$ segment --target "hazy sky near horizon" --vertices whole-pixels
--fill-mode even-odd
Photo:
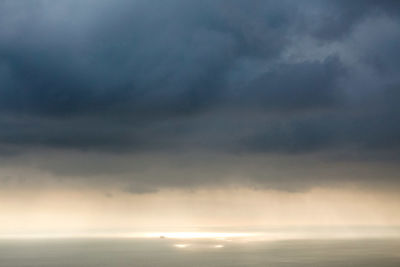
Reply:
[[[347,192],[354,192],[354,203],[369,203],[370,195],[376,194],[376,214],[349,208],[348,223],[356,223],[350,211],[360,211],[358,222],[370,219],[377,223],[400,223],[399,199],[393,196],[400,192],[400,105],[400,1],[339,0],[279,1],[206,0],[202,1],[172,0],[165,1],[125,0],[47,0],[27,1],[2,0],[0,4],[0,182],[3,216],[9,218],[14,204],[20,208],[30,194],[53,196],[53,201],[58,202],[54,192],[96,192],[104,195],[104,199],[118,198],[124,204],[125,194],[144,199],[149,203],[172,190],[176,196],[204,190],[225,190],[224,197],[238,204],[233,188],[244,190],[243,203],[250,197],[249,189],[264,204],[271,195],[282,194],[295,203],[300,194],[314,194],[315,190],[334,190],[337,199]],[[279,215],[260,221],[279,221]],[[212,208],[213,203],[205,201],[202,205]],[[309,197],[317,203],[324,198]],[[201,216],[201,222],[207,221],[205,213]],[[336,201],[325,202],[327,208]]]

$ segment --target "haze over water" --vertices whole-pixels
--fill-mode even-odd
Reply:
[[[267,266],[275,267],[292,266],[311,266],[332,267],[336,266],[371,267],[400,267],[400,239],[326,240],[296,240],[245,242],[228,242],[212,240],[119,239],[51,239],[49,240],[0,240],[0,267],[106,267],[110,266],[117,267],[195,266],[204,267],[252,266],[256,267]]]
[[[370,227],[358,229],[354,228],[345,232],[343,228],[334,228],[320,228],[270,229],[269,232],[190,232],[138,233],[116,237],[109,236],[85,238],[33,237],[0,239],[0,266],[9,267],[104,267],[111,266],[118,267],[195,266],[214,267],[233,266],[252,266],[256,267],[267,266],[275,267],[292,266],[321,266],[332,267],[336,266],[393,267],[400,265],[400,228],[387,229]]]

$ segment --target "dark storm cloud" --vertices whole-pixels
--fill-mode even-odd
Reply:
[[[3,142],[26,144],[62,145],[80,148],[89,147],[105,147],[114,141],[117,147],[121,142],[130,143],[124,136],[134,136],[141,131],[142,124],[156,123],[160,120],[172,119],[200,112],[220,105],[226,98],[226,76],[237,60],[243,57],[256,57],[260,59],[276,58],[288,43],[286,33],[290,27],[289,16],[294,11],[269,3],[258,2],[253,5],[246,5],[240,2],[222,3],[207,2],[190,4],[182,1],[148,3],[144,1],[117,1],[111,6],[103,2],[69,3],[54,4],[42,1],[35,5],[7,1],[2,3],[1,72],[0,111],[11,116],[29,115],[38,118],[38,125],[24,120],[14,124],[0,137]],[[82,116],[93,117],[93,121],[88,120],[85,125],[69,123],[68,119]],[[40,118],[55,118],[63,118],[64,124],[52,121],[43,122]],[[98,131],[96,125],[99,118],[103,118],[103,130]],[[114,126],[112,120],[124,120],[127,125]],[[255,17],[248,17],[247,12],[253,13]],[[146,143],[146,139],[136,143]],[[89,11],[92,4],[94,11]],[[22,131],[18,127],[27,129]]]
[[[327,108],[340,103],[340,89],[337,85],[338,80],[344,75],[344,69],[337,57],[332,58],[328,58],[321,62],[306,62],[278,65],[273,67],[273,69],[262,74],[258,77],[250,82],[250,84],[242,89],[238,96],[238,102],[242,103],[248,101],[250,105],[258,105],[266,109],[277,109],[285,111],[290,111],[302,109],[323,108]]]
[[[229,177],[236,174],[278,188],[307,188],[318,180],[341,179],[326,175],[302,175],[303,185],[279,173],[278,167],[271,171],[275,175],[265,175],[268,170],[262,163],[253,165],[218,156],[219,168],[199,155],[236,155],[249,157],[303,157],[322,153],[328,158],[338,151],[346,159],[372,159],[383,162],[397,162],[400,149],[399,107],[400,37],[400,6],[398,1],[187,1],[180,0],[164,1],[47,1],[0,1],[0,158],[11,165],[26,154],[65,153],[90,153],[78,163],[73,160],[47,160],[39,157],[29,164],[58,174],[91,176],[106,173],[133,182],[126,189],[133,192],[135,187],[151,191],[162,186],[181,186],[216,182],[216,176]],[[130,162],[152,153],[171,155],[190,154],[190,163],[182,166],[180,157],[154,171],[140,171],[140,165]],[[96,160],[96,152],[125,158],[123,165],[114,160]],[[146,168],[159,164],[162,160],[146,156]],[[388,174],[388,182],[396,182],[395,174]],[[368,178],[351,176],[354,181]]]
[[[285,35],[288,12],[281,14],[272,7],[268,10],[274,17],[261,20],[248,19],[240,4],[235,3],[224,5],[210,2],[202,4],[189,4],[182,1],[172,1],[168,5],[162,2],[148,3],[144,1],[116,1],[113,11],[104,10],[74,15],[74,9],[81,6],[67,5],[61,7],[71,11],[66,13],[71,16],[68,20],[50,17],[52,12],[57,12],[55,3],[47,7],[47,3],[33,8],[32,15],[27,10],[28,17],[15,22],[9,12],[29,8],[22,4],[3,4],[3,31],[0,57],[2,62],[2,79],[7,86],[1,92],[1,110],[22,113],[37,113],[43,115],[68,115],[123,109],[118,115],[129,113],[129,116],[146,113],[157,115],[168,113],[189,113],[198,111],[216,102],[221,97],[225,75],[238,58],[244,56],[253,56],[263,58],[276,57],[285,46]],[[247,9],[261,19],[264,14],[256,8],[265,4],[258,4]],[[73,20],[85,21],[92,26],[83,25],[83,30]],[[92,16],[92,19],[83,20],[80,16]]]
[[[374,16],[382,16],[380,15],[397,17],[400,13],[400,5],[398,1],[394,0],[385,0],[381,1],[369,0],[362,0],[348,1],[344,0],[328,1],[319,1],[317,0],[304,3],[307,16],[303,18],[302,25],[307,28],[308,33],[320,40],[325,41],[341,41],[351,33],[359,22]]]

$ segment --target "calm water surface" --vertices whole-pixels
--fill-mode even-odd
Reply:
[[[169,266],[194,266],[278,266],[327,266],[400,267],[400,239],[318,240],[309,240],[241,242],[222,240],[186,240],[152,239],[68,239],[62,240],[0,240],[0,267],[54,267],[103,267],[108,266],[119,267],[138,266],[142,267]]]

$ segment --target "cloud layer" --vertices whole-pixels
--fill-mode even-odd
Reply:
[[[101,1],[42,1],[1,1],[0,6],[0,154],[4,167],[32,165],[56,176],[68,175],[85,177],[102,176],[110,183],[122,182],[137,191],[171,186],[175,187],[208,184],[230,181],[293,190],[331,182],[371,182],[374,178],[388,184],[398,186],[396,168],[385,171],[398,163],[400,150],[399,102],[400,98],[400,32],[400,5],[398,1],[231,1]],[[324,163],[342,170],[356,168],[361,172],[333,176],[323,169]],[[296,173],[295,161],[305,162],[301,170],[313,170]],[[155,166],[156,171],[141,171],[141,166]],[[82,165],[75,161],[75,157],[82,158]],[[97,178],[87,178],[90,184]]]

